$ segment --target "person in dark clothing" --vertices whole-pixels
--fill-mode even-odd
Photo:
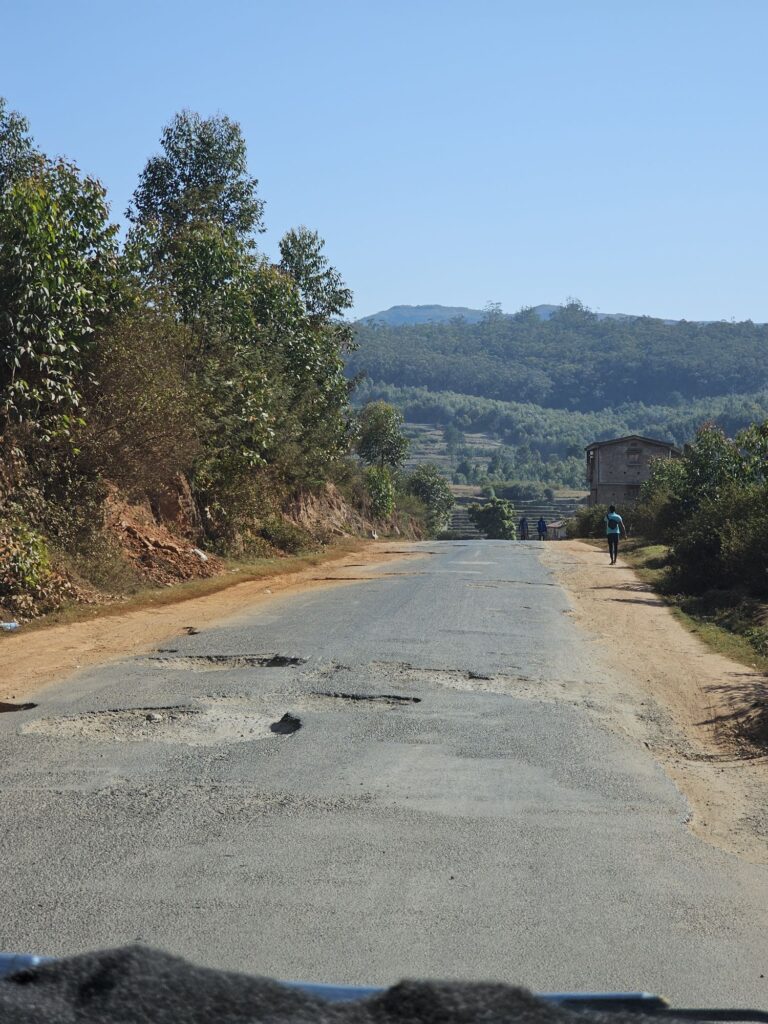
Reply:
[[[537,526],[537,530],[539,538],[542,541],[547,539],[547,535],[548,529],[546,521],[542,515],[539,520]]]
[[[519,534],[520,540],[529,540],[529,526],[528,521],[526,516],[524,516],[520,519],[519,526]]]
[[[611,565],[615,565],[617,560],[619,539],[622,531],[626,535],[626,531],[622,517],[617,513],[614,505],[611,505],[605,519],[608,544]]]

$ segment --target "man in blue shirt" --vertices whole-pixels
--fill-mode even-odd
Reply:
[[[626,538],[626,530],[621,516],[617,513],[614,505],[611,505],[605,518],[606,528],[610,558],[610,564],[614,565],[617,561],[619,538],[622,531]]]

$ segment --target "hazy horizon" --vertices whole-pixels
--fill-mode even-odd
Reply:
[[[688,320],[692,322],[707,321],[719,321],[730,322],[736,319],[731,317],[677,317],[669,316],[665,313],[648,310],[637,311],[630,310],[601,309],[587,302],[581,297],[569,296],[558,302],[547,301],[532,303],[522,303],[515,308],[505,308],[502,303],[502,313],[512,315],[525,308],[536,308],[540,306],[563,306],[569,301],[576,299],[592,312],[606,315],[645,316],[666,320]],[[487,303],[477,306],[462,301],[448,302],[440,302],[425,301],[410,303],[393,302],[386,306],[366,312],[355,312],[354,316],[358,321],[395,308],[418,308],[427,307],[460,308],[470,309],[474,311],[482,311]],[[738,318],[742,321],[762,322],[752,317]],[[489,302],[496,302],[492,298]]]

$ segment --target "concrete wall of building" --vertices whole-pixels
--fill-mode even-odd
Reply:
[[[672,451],[668,445],[632,440],[621,440],[607,443],[591,450],[588,454],[587,471],[590,490],[590,504],[624,504],[636,501],[639,496],[639,486],[650,477],[651,464],[655,459],[671,457]]]
[[[639,494],[622,485],[601,485],[590,493],[589,505],[609,505],[613,504],[617,506],[632,504],[638,500]]]

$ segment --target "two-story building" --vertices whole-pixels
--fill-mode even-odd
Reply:
[[[670,443],[637,435],[629,435],[624,437],[593,443],[586,447],[586,461],[587,483],[590,491],[589,504],[625,505],[637,501],[641,484],[649,478],[651,463],[657,459],[678,458],[681,454],[680,450]]]

